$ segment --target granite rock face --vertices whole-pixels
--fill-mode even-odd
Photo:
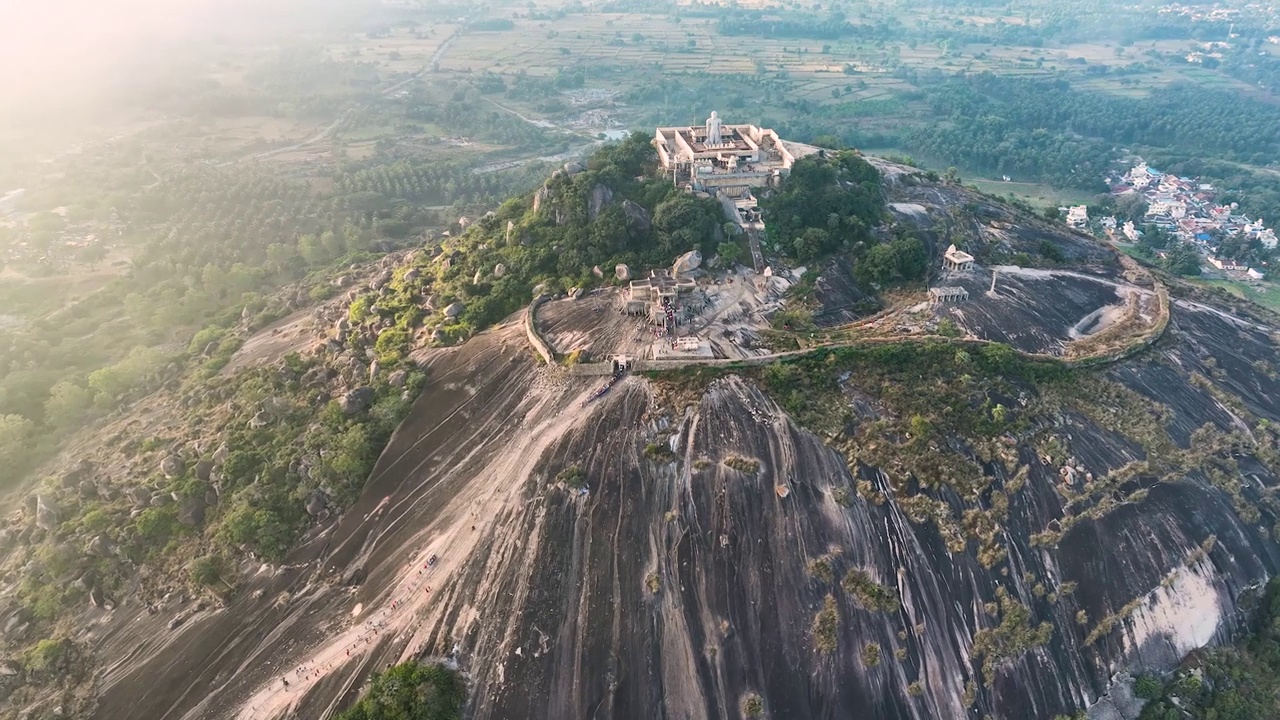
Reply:
[[[1015,462],[988,461],[981,466],[1009,502],[999,532],[1009,560],[983,568],[973,545],[953,553],[933,522],[914,522],[902,501],[868,502],[856,490],[859,482],[892,497],[889,472],[853,461],[805,429],[746,377],[716,379],[668,415],[654,412],[656,389],[646,378],[626,378],[604,399],[582,406],[590,385],[552,382],[530,361],[519,328],[509,326],[429,357],[422,368],[433,379],[383,454],[359,498],[314,545],[299,549],[297,569],[257,581],[266,598],[287,592],[302,600],[276,608],[245,594],[199,628],[200,637],[115,669],[174,689],[138,700],[114,674],[98,715],[109,720],[173,707],[174,717],[234,717],[236,698],[279,677],[273,666],[302,659],[296,636],[268,632],[286,622],[314,629],[349,621],[353,602],[375,603],[428,544],[439,542],[443,570],[415,625],[414,641],[429,655],[455,657],[470,678],[470,718],[736,718],[744,695],[759,694],[771,717],[925,719],[974,717],[1047,718],[1094,707],[1098,718],[1131,712],[1132,703],[1117,703],[1113,678],[1169,669],[1195,647],[1227,641],[1238,632],[1248,593],[1280,570],[1280,548],[1268,532],[1278,519],[1266,498],[1280,480],[1248,447],[1232,450],[1244,498],[1260,510],[1256,521],[1243,521],[1234,498],[1199,471],[1166,478],[1137,476],[1120,494],[1146,489],[1097,518],[1077,518],[1053,545],[1032,540],[1075,514],[1061,492],[1062,468],[1044,462],[1035,444],[1011,434],[1005,446]],[[1270,328],[1252,318],[1178,300],[1167,339],[1145,353],[1095,373],[1164,408],[1159,416],[1173,448],[1190,448],[1202,426],[1238,433],[1252,427],[1242,413],[1280,423],[1280,382],[1255,366],[1275,353]],[[995,664],[990,686],[983,684],[974,638],[999,622],[984,611],[999,587],[1028,608],[1032,624],[1051,623],[1048,641]],[[1129,438],[1066,408],[1051,414],[1054,433],[1069,441],[1076,465],[1099,477],[1144,458],[1144,449]],[[404,657],[404,640],[388,639],[370,657],[298,699],[300,716],[321,715],[374,668]],[[901,607],[890,612],[868,610],[839,580],[855,567],[894,593]],[[325,573],[359,588],[357,595],[316,591],[305,559],[323,551]],[[964,499],[944,485],[917,490],[958,517],[993,498]],[[830,594],[837,614],[833,651],[815,648],[814,619]],[[846,387],[854,416],[870,422],[871,388]],[[833,581],[812,577],[808,563],[829,556]],[[753,458],[760,467],[750,474],[725,465],[727,457]],[[881,663],[868,668],[861,655],[870,642],[881,646]],[[1109,631],[1085,638],[1101,619],[1124,612]],[[583,489],[557,481],[574,467]],[[962,700],[973,683],[973,706]]]

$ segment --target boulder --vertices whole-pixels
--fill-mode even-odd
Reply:
[[[430,337],[433,342],[444,342],[446,338],[445,334],[441,328],[437,327],[431,333]]]
[[[509,220],[507,224],[504,240],[508,245],[511,241],[511,237],[515,227],[514,222]]]
[[[483,278],[481,271],[477,271],[474,275],[472,281],[472,285],[479,285]]]
[[[465,230],[473,223],[467,216],[463,216],[458,219],[457,224],[461,230]]]
[[[701,266],[703,258],[701,253],[696,250],[692,250],[679,257],[674,264],[672,269],[674,275],[678,275],[690,272],[697,269]]]
[[[217,490],[211,487],[204,493],[204,499],[207,506],[216,506],[219,500],[219,495]]]
[[[113,551],[113,546],[108,537],[104,534],[99,534],[90,540],[85,550],[86,554],[92,557],[103,558],[109,557]]]
[[[87,500],[98,496],[98,489],[96,484],[89,480],[85,480],[80,483],[78,487],[78,494],[81,499]]]
[[[151,507],[166,507],[174,503],[171,494],[160,491],[156,491],[151,494],[149,503]]]
[[[127,489],[126,494],[134,506],[140,508],[148,506],[150,502],[151,491],[143,486],[135,486]]]
[[[307,499],[306,506],[306,510],[308,514],[314,517],[320,515],[325,509],[327,505],[327,497],[323,491],[319,490],[314,490]]]
[[[611,189],[602,184],[598,184],[593,188],[589,203],[589,217],[592,221],[596,220],[601,210],[613,200],[613,193]]]
[[[388,381],[391,386],[399,388],[404,387],[407,381],[407,372],[403,370],[396,370],[390,374]]]
[[[627,281],[631,279],[631,272],[628,265],[620,263],[615,266],[615,275],[618,280]]]
[[[445,308],[444,312],[445,318],[454,319],[462,315],[465,310],[465,306],[460,302],[455,301]]]
[[[627,219],[628,228],[633,234],[646,232],[651,229],[652,225],[651,217],[648,211],[642,206],[630,200],[624,200],[621,207]]]
[[[269,423],[269,414],[264,410],[259,412],[248,422],[248,426],[253,429],[256,429],[264,427]]]
[[[101,500],[108,502],[113,501],[118,498],[120,494],[116,488],[108,484],[99,484],[96,488],[98,496]]]
[[[370,363],[369,370],[369,381],[372,383],[377,376],[380,370],[380,363],[375,359]]]
[[[204,501],[203,494],[185,498],[180,503],[178,513],[178,520],[184,525],[191,527],[195,527],[200,525],[204,522],[206,505]]]
[[[581,298],[585,294],[585,290],[579,286],[574,288],[570,289],[568,294],[570,298],[576,300]]]
[[[502,278],[506,273],[506,268],[505,264],[499,263],[495,265],[493,270],[493,274],[495,278]]]
[[[341,396],[338,401],[340,409],[347,415],[353,415],[362,412],[368,408],[372,402],[375,396],[375,392],[373,388],[365,386],[353,389]]]
[[[604,273],[602,269],[598,264],[592,268],[592,274],[597,278],[604,278]]]
[[[536,214],[540,211],[544,203],[550,199],[550,189],[545,183],[535,194],[533,200],[533,210]]]
[[[55,529],[60,523],[59,510],[58,506],[50,499],[41,494],[36,494],[36,500],[35,523],[38,528],[48,531]]]
[[[412,282],[417,280],[421,276],[421,272],[416,268],[411,268],[403,275],[403,280],[407,282]]]
[[[208,482],[212,475],[215,465],[214,460],[199,460],[194,467],[194,474],[197,479],[203,482]]]
[[[171,454],[162,459],[160,466],[161,473],[168,479],[173,479],[181,475],[185,468],[185,464],[181,458],[175,454]]]
[[[212,459],[215,465],[220,467],[225,464],[229,455],[229,447],[224,443],[214,452]]]
[[[340,276],[333,281],[333,284],[338,287],[346,287],[352,284],[352,277],[345,275]]]
[[[70,488],[75,487],[82,481],[86,479],[93,469],[92,463],[83,459],[79,461],[61,477],[61,486],[65,488]]]
[[[565,174],[571,177],[581,173],[587,169],[585,164],[579,161],[573,161],[565,164],[563,167]]]

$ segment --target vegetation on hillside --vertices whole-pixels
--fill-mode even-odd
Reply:
[[[826,157],[810,156],[797,161],[782,188],[769,193],[761,202],[769,240],[780,252],[802,263],[833,251],[871,244],[871,229],[879,224],[883,215],[883,202],[878,171],[854,151],[839,151]]]
[[[457,168],[437,168],[429,172],[408,165],[376,166],[366,163],[361,169],[340,171],[335,193],[318,196],[301,183],[251,169],[195,167],[134,194],[113,199],[122,236],[117,247],[133,256],[126,272],[86,298],[46,315],[31,307],[32,325],[0,328],[0,417],[14,416],[0,435],[0,452],[13,460],[0,467],[0,483],[14,481],[55,448],[61,437],[90,421],[128,404],[179,374],[185,364],[216,372],[237,348],[244,335],[231,332],[245,318],[250,331],[265,326],[295,308],[333,294],[338,268],[410,240],[439,219],[416,202],[441,196],[459,199],[478,193],[506,192],[513,178],[487,174],[485,183],[475,183],[471,174]],[[36,230],[0,231],[0,252],[8,243],[28,242]],[[282,297],[277,290],[288,283],[301,282],[310,289],[299,297]],[[92,206],[103,198],[77,195],[74,200]]]
[[[419,279],[397,285],[393,294],[377,300],[377,312],[408,331],[428,322],[452,339],[465,338],[499,321],[529,303],[536,291],[554,293],[614,280],[614,266],[624,262],[638,275],[649,268],[669,266],[678,255],[695,248],[710,254],[722,236],[722,210],[717,202],[695,197],[653,177],[657,157],[646,135],[637,132],[623,141],[596,150],[580,173],[555,172],[535,197],[516,197],[505,202],[494,212],[479,219],[458,236],[445,240],[439,257],[424,256],[418,260]],[[436,316],[422,316],[420,298],[425,288],[433,296]],[[443,316],[443,310],[457,301],[464,309],[455,317]],[[593,275],[598,266],[603,277]]]
[[[1251,720],[1280,717],[1280,580],[1273,579],[1263,591],[1252,621],[1252,632],[1232,646],[1200,650],[1193,653],[1164,685],[1149,676],[1139,677],[1134,693],[1153,700],[1143,710],[1140,720]]]

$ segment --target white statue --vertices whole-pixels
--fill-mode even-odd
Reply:
[[[712,111],[709,118],[706,122],[705,128],[706,130],[706,144],[711,146],[723,144],[722,129],[722,122],[718,117],[717,111]]]

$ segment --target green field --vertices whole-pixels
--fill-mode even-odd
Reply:
[[[1204,280],[1195,282],[1201,285],[1223,289],[1239,297],[1250,300],[1271,310],[1280,312],[1280,288],[1273,283],[1265,282],[1254,284],[1229,280]]]
[[[1037,207],[1085,204],[1091,201],[1091,196],[1081,191],[1057,188],[1045,184],[1020,182],[1006,182],[988,178],[965,168],[957,168],[962,183],[973,187],[985,193],[998,196],[1012,195]],[[909,156],[921,166],[941,173],[947,169],[947,165],[932,158],[912,155],[898,148],[858,148],[866,154],[883,158]]]

